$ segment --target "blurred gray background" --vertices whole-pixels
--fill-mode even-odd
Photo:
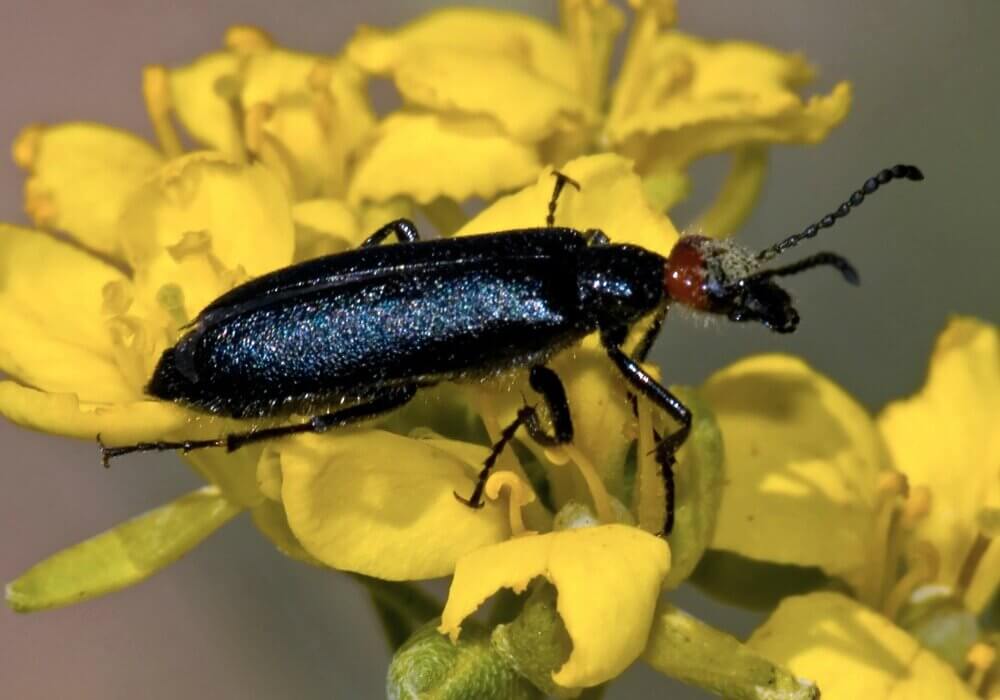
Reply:
[[[836,249],[859,266],[863,287],[852,289],[820,271],[791,281],[804,321],[792,338],[724,324],[705,329],[679,318],[670,320],[655,353],[669,382],[696,383],[720,366],[750,353],[777,349],[802,355],[874,408],[920,387],[931,342],[950,313],[965,313],[1000,321],[996,274],[1000,242],[1000,198],[996,191],[999,110],[996,33],[1000,25],[1000,4],[993,0],[844,2],[681,0],[681,29],[709,37],[751,39],[788,50],[802,50],[821,71],[820,91],[843,77],[854,81],[856,102],[848,121],[818,148],[776,148],[762,201],[740,238],[755,248],[795,231],[830,210],[879,168],[901,161],[919,164],[928,177],[920,186],[895,184],[809,249]],[[388,655],[364,593],[348,578],[307,568],[282,557],[242,517],[186,558],[144,584],[107,598],[62,610],[23,617],[0,609],[0,695],[9,698],[381,698]],[[96,120],[151,135],[139,91],[140,68],[147,63],[179,64],[219,46],[225,28],[234,23],[261,24],[285,45],[320,52],[336,52],[359,22],[392,26],[440,3],[381,0],[369,3],[239,1],[73,2],[4,2],[0,14],[0,142],[10,144],[20,127],[32,121]],[[8,581],[44,556],[185,492],[199,484],[174,456],[145,456],[106,473],[100,469],[95,445],[33,434],[0,422],[0,579]],[[607,694],[611,698],[704,696],[635,667]],[[21,174],[7,157],[0,162],[0,220],[23,223]],[[755,617],[715,606],[691,592],[681,592],[680,603],[742,635],[752,628]],[[709,161],[695,169],[702,194],[679,211],[678,226],[692,217],[720,175],[722,162]],[[549,2],[486,3],[555,17]]]

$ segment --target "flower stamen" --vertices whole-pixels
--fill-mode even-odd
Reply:
[[[937,578],[940,567],[940,556],[935,548],[929,541],[919,541],[908,551],[906,557],[908,568],[907,573],[894,585],[886,599],[884,610],[885,617],[895,620],[902,608],[910,598],[913,592],[922,585],[933,582]]]
[[[591,497],[597,517],[604,523],[611,523],[618,522],[611,504],[611,499],[595,467],[588,457],[572,443],[560,447],[564,452],[574,462],[585,481]]]
[[[174,158],[182,155],[184,151],[179,135],[171,118],[172,104],[168,73],[164,65],[148,65],[143,69],[142,78],[142,92],[147,111],[162,152],[169,158]]]
[[[498,500],[502,488],[507,487],[509,494],[508,505],[511,536],[518,537],[539,534],[535,531],[528,529],[524,523],[522,510],[524,506],[534,501],[536,497],[530,486],[517,475],[509,471],[503,471],[492,474],[487,482],[484,493],[488,499]]]

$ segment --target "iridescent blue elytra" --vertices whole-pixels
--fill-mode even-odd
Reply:
[[[477,379],[498,371],[541,364],[553,353],[600,328],[629,326],[662,303],[664,258],[634,245],[589,245],[584,235],[571,229],[553,228],[365,247],[307,262],[266,275],[225,294],[204,310],[178,344],[163,355],[148,388],[149,394],[216,413],[239,417],[276,415],[301,408],[373,397],[394,386],[427,386],[443,380]]]

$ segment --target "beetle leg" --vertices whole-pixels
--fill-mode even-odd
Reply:
[[[655,314],[651,323],[632,352],[631,357],[639,363],[645,362],[647,356],[659,334],[668,312],[668,305],[663,305]]]
[[[102,463],[107,469],[110,459],[135,452],[180,450],[185,453],[193,450],[216,447],[224,447],[230,452],[252,443],[300,433],[325,431],[329,428],[341,426],[373,417],[399,407],[411,400],[416,392],[416,387],[408,385],[390,389],[374,396],[365,402],[328,414],[313,417],[307,422],[226,435],[220,438],[203,440],[144,442],[124,446],[106,447],[98,434],[97,439],[100,446]]]
[[[578,182],[559,171],[553,171],[552,175],[556,178],[556,181],[552,195],[548,204],[548,213],[546,217],[546,227],[554,227],[556,206],[559,197],[566,184],[571,184],[578,192],[581,188]]]
[[[665,305],[657,311],[651,323],[634,349],[631,354],[632,359],[640,363],[644,363],[660,331],[665,320],[669,306]],[[636,396],[630,391],[628,396],[632,409],[633,415],[638,417],[638,408]]]
[[[544,398],[555,433],[551,436],[544,431],[538,418],[537,411],[533,411],[526,421],[525,427],[534,441],[541,445],[549,447],[571,442],[573,438],[573,424],[564,386],[556,373],[548,367],[539,365],[531,369],[529,380],[531,387]]]
[[[535,408],[531,406],[524,406],[518,412],[514,420],[502,430],[500,437],[493,446],[477,478],[477,482],[470,497],[466,498],[454,492],[455,498],[469,507],[477,509],[483,506],[482,496],[485,486],[497,459],[505,447],[513,438],[517,430],[535,414]]]
[[[659,439],[656,448],[656,459],[660,466],[666,493],[666,515],[662,535],[667,535],[672,531],[674,521],[675,489],[673,467],[676,462],[675,453],[685,442],[691,430],[692,416],[690,410],[666,388],[641,368],[638,362],[629,357],[605,338],[605,348],[610,358],[633,388],[647,397],[681,425],[678,430]]]
[[[606,234],[600,229],[589,229],[582,233],[588,245],[601,246],[610,244],[610,240]]]
[[[412,242],[420,240],[420,235],[415,225],[409,220],[404,218],[400,218],[389,223],[383,226],[361,243],[359,247],[363,248],[375,246],[379,244],[384,240],[391,235],[395,235],[398,242],[403,243],[408,242]]]

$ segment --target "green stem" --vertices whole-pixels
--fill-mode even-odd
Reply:
[[[707,625],[662,600],[658,607],[643,659],[658,671],[688,684],[699,687],[732,700],[817,700],[820,696],[818,688],[810,682],[798,679],[789,672],[755,653],[733,637]]]
[[[765,146],[754,144],[739,148],[733,152],[730,169],[716,198],[694,223],[693,228],[713,238],[722,238],[730,235],[740,228],[752,211],[759,197],[767,171],[768,154]]]

